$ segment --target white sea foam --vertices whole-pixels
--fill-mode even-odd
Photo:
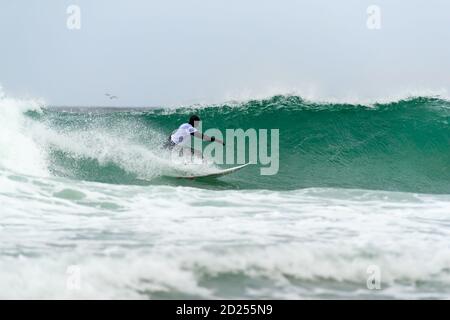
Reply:
[[[374,191],[329,189],[310,189],[280,192],[264,191],[215,191],[190,188],[161,186],[118,186],[84,182],[70,182],[63,179],[19,176],[3,170],[0,176],[0,200],[1,204],[0,281],[2,298],[156,298],[160,297],[255,298],[345,297],[448,298],[450,294],[450,248],[448,244],[450,217],[450,197],[446,195],[428,195]],[[380,266],[382,291],[371,291],[366,288],[367,268],[371,265]],[[77,265],[81,272],[81,290],[67,290],[67,267]],[[235,283],[231,292],[228,281]]]

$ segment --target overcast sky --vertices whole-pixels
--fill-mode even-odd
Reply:
[[[376,1],[354,0],[334,1],[270,0],[71,0],[0,0],[0,83],[8,95],[39,97],[53,105],[105,105],[146,106],[220,102],[232,99],[242,99],[263,97],[278,93],[297,93],[309,98],[326,99],[380,99],[410,93],[450,93],[450,0],[390,0]],[[373,3],[381,8],[381,29],[368,29],[366,8]],[[67,29],[67,6],[78,5],[81,11],[81,30]],[[110,100],[104,93],[116,94],[120,99]]]

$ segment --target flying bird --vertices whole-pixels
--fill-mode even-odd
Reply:
[[[118,97],[114,95],[112,95],[109,93],[105,93],[105,96],[109,97],[111,100],[114,99],[118,99]]]

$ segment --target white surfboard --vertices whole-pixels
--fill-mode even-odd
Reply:
[[[211,172],[203,174],[189,174],[181,176],[177,176],[176,178],[182,179],[186,179],[207,178],[215,178],[230,174],[240,170],[251,164],[247,163],[242,165],[226,169],[220,170],[214,171],[216,172]]]

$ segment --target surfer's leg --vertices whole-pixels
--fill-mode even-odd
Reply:
[[[203,155],[202,152],[191,147],[183,147],[182,150],[183,154],[190,155],[192,160],[193,159],[195,158],[198,159],[203,159]]]
[[[168,140],[163,144],[163,148],[165,149],[172,150],[174,148],[175,144],[176,143],[173,143],[170,139]]]
[[[202,152],[195,149],[191,147],[190,150],[192,155],[195,155],[201,158],[203,158],[203,156]]]

